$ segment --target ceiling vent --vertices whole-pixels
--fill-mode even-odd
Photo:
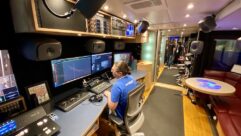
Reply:
[[[155,6],[161,6],[162,4],[161,0],[127,0],[123,1],[124,4],[131,7],[131,8],[135,10],[145,8],[149,8]]]

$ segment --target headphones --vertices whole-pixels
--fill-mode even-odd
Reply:
[[[89,98],[89,101],[92,102],[101,102],[103,100],[103,96],[99,94],[100,95],[94,95]]]

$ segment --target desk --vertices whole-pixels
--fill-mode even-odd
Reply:
[[[231,85],[227,83],[220,81],[212,79],[206,78],[189,78],[185,80],[185,85],[190,88],[194,90],[202,93],[211,95],[226,96],[231,95],[235,92],[235,88]]]
[[[64,112],[57,109],[56,109],[52,112],[58,116],[58,119],[54,121],[61,127],[61,128],[59,136],[83,136],[87,134],[92,127],[97,122],[99,117],[103,111],[107,104],[107,100],[104,96],[103,101],[102,101],[98,103],[91,103],[87,100],[86,100],[80,104],[70,111],[68,112]],[[145,77],[146,73],[143,71],[132,71],[132,76],[137,80]],[[112,80],[111,83],[114,83],[115,81],[116,80]]]

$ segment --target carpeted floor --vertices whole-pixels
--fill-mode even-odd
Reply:
[[[154,87],[152,92],[144,106],[144,112],[145,120],[143,125],[139,132],[144,132],[146,136],[184,136],[184,126],[182,97],[176,94],[181,93],[179,92],[174,90],[166,89],[167,88]]]
[[[164,69],[160,77],[157,82],[166,83],[166,84],[177,85],[176,82],[176,77],[172,75],[178,74],[178,70],[176,69]]]

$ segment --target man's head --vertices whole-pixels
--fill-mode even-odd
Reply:
[[[119,78],[128,74],[130,74],[130,69],[126,62],[122,61],[115,63],[112,68],[111,71],[113,75],[115,78]]]

